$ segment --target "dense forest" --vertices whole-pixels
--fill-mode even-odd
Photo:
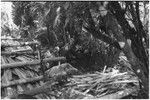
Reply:
[[[2,31],[2,35],[8,35],[14,38],[18,37],[24,39],[24,41],[38,41],[42,50],[49,50],[56,57],[62,57],[62,56],[66,58],[66,62],[83,74],[91,73],[99,71],[99,72],[104,71],[104,69],[111,69],[119,70],[119,72],[126,72],[129,70],[134,73],[136,77],[138,77],[139,88],[138,95],[134,98],[148,98],[149,92],[149,29],[148,31],[149,23],[149,8],[148,10],[149,2],[147,1],[111,1],[106,2],[102,1],[89,1],[83,2],[64,1],[56,2],[52,1],[44,2],[33,2],[12,2],[12,8],[13,22],[17,25],[18,29],[12,30],[4,23],[1,27]],[[2,12],[1,18],[2,20],[6,17]],[[55,66],[59,63],[55,62],[50,66]],[[35,46],[30,45],[32,49],[36,50]],[[124,56],[124,59],[119,57]],[[88,93],[87,91],[83,93]],[[130,97],[133,98],[133,96]]]

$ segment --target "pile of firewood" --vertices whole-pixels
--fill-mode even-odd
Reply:
[[[108,99],[109,98],[123,98],[123,97],[134,93],[134,94],[139,92],[137,92],[139,88],[139,83],[138,79],[134,74],[134,73],[130,71],[131,72],[124,72],[120,73],[118,70],[114,69],[113,70],[107,73],[100,72],[96,72],[92,74],[78,75],[76,75],[69,79],[70,81],[71,82],[67,84],[68,87],[72,87],[72,90],[78,91],[80,94],[84,95],[83,98],[87,97],[85,96],[91,96],[88,98],[104,98],[104,97]],[[109,97],[106,95],[114,94],[115,92],[116,94]]]
[[[15,47],[10,45],[6,45],[4,46],[8,48],[6,50],[2,52],[1,59],[1,65],[2,63],[1,70],[1,86],[2,98],[6,97],[11,98],[18,98],[18,96],[24,95],[26,98],[28,95],[40,99],[86,99],[84,98],[91,99],[97,98],[104,99],[118,99],[123,98],[127,96],[132,95],[136,96],[138,94],[139,88],[139,81],[138,79],[130,67],[131,66],[128,62],[124,57],[120,57],[120,59],[119,64],[112,68],[106,68],[106,66],[105,66],[103,71],[101,72],[89,73],[84,74],[80,72],[79,71],[79,70],[67,63],[59,64],[56,66],[54,66],[45,72],[46,78],[43,82],[44,77],[42,73],[40,68],[44,66],[41,65],[41,61],[38,57],[39,52],[33,52],[33,50],[29,47],[31,46],[25,46],[31,44],[22,44],[23,47],[18,47],[16,46],[21,45],[18,41]],[[47,56],[42,60],[43,64],[47,64],[51,61],[58,61],[65,60],[65,58],[63,57],[58,57],[56,58],[51,56]]]
[[[38,44],[35,42],[24,42],[17,39],[3,39],[2,42],[1,48],[3,48],[3,49],[1,53],[1,93],[2,91],[1,96],[3,98],[9,96],[13,96],[13,97],[17,95],[41,86],[44,84],[43,77],[43,76],[40,70],[41,66],[40,65],[40,61],[38,57],[39,52],[37,51],[33,51],[31,47],[29,46],[31,45]],[[34,97],[41,99],[48,98],[50,98],[45,94],[39,94]],[[43,61],[48,61],[49,59],[44,59]],[[51,59],[50,57],[50,61]],[[18,41],[15,41],[16,40]]]

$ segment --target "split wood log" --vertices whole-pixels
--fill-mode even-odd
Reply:
[[[137,92],[137,91],[136,87],[132,87],[134,88],[129,88],[118,92],[107,95],[97,98],[100,99],[120,99],[127,96],[131,95],[133,93]]]
[[[121,99],[130,95],[136,92],[137,92],[137,91],[136,87],[131,87],[133,88],[128,88],[124,90],[114,93],[102,96],[98,97],[86,97],[83,99]]]
[[[21,94],[24,94],[32,96],[42,93],[46,93],[50,91],[52,91],[52,86],[56,84],[56,82],[50,81],[47,82],[41,86],[39,87],[34,88],[30,90],[23,91]],[[17,99],[17,96],[20,94],[13,94],[15,95],[10,95],[4,98],[14,99]],[[49,93],[48,94],[55,96],[57,95]]]
[[[15,68],[18,67],[25,67],[25,66],[29,67],[30,65],[36,65],[40,64],[40,60],[34,60],[36,61],[23,62],[13,63],[7,64],[3,64],[1,65],[1,69]],[[64,57],[55,57],[51,58],[47,58],[43,59],[43,62],[56,61],[64,61],[67,59]],[[35,67],[36,66],[34,66],[34,67]]]
[[[83,93],[79,91],[73,89],[71,90],[72,94],[74,94],[78,95],[78,99],[84,99],[82,98],[86,99],[93,98],[95,97],[90,94]]]
[[[15,50],[12,51],[14,52],[31,52],[33,50],[29,48],[27,49]]]
[[[36,56],[38,53],[39,52],[34,52],[30,50],[29,52],[27,49],[27,52],[24,52],[24,50],[19,50],[21,51],[9,52],[1,52],[1,56],[5,56],[18,55],[22,55],[26,54],[31,55],[35,54]]]
[[[21,53],[28,52],[33,52],[33,50],[29,48],[27,49],[15,50],[12,51],[15,52],[23,52]],[[44,49],[41,49],[43,54],[44,50]],[[37,54],[39,53],[37,52],[36,50]]]
[[[8,40],[19,41],[23,41],[23,38],[1,38],[1,40]]]
[[[52,91],[52,88],[55,88],[50,86],[52,86],[56,84],[57,84],[57,82],[49,81],[47,82],[41,86],[39,87],[34,88],[34,89],[23,91],[22,94],[31,95],[32,96],[42,93],[46,93]]]
[[[25,43],[21,43],[18,45],[6,45],[2,44],[1,46],[5,47],[3,48],[10,47],[20,47],[25,46],[38,45],[40,43],[36,42],[23,42]]]
[[[3,84],[2,83],[1,88],[11,87],[10,86],[23,84],[33,82],[39,81],[43,79],[43,76],[39,76],[37,77],[26,79],[17,80],[9,82],[9,84]]]

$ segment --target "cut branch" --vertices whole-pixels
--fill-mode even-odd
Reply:
[[[114,40],[108,36],[99,32],[99,31],[89,29],[91,28],[84,27],[85,29],[95,37],[96,37],[101,40],[115,47],[120,50],[121,50],[121,49],[117,41]]]

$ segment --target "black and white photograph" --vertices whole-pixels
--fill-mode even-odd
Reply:
[[[0,98],[3,99],[149,99],[149,5],[149,0],[133,1],[109,1],[105,0],[101,1],[96,0],[92,1],[49,1],[33,0],[29,1],[9,0],[2,0],[0,3],[1,13],[1,17],[0,21],[1,25],[1,43],[0,41],[1,49],[1,71],[0,69],[1,77],[1,94]]]

